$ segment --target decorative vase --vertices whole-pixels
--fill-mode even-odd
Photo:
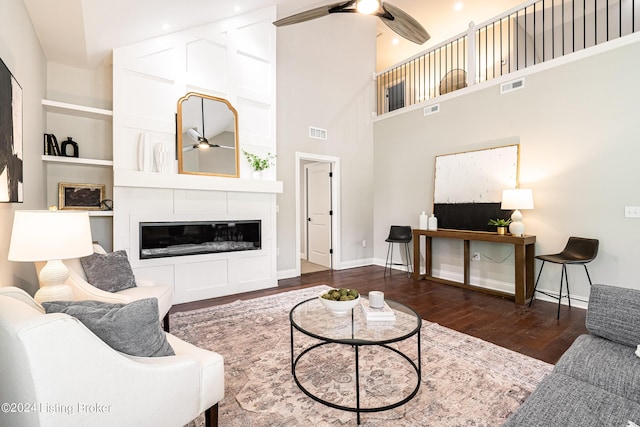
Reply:
[[[507,233],[507,227],[505,226],[498,226],[497,229],[497,234],[502,235],[506,235]]]
[[[168,170],[168,151],[165,145],[161,143],[156,143],[154,147],[154,160],[156,171],[160,173],[166,173]]]
[[[138,146],[138,171],[148,172],[152,172],[153,156],[153,151],[146,132],[142,132],[139,137]]]
[[[253,179],[257,180],[261,180],[262,178],[262,171],[257,171],[257,170],[252,173],[252,175]]]

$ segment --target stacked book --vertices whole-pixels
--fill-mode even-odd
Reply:
[[[395,321],[395,315],[394,311],[390,308],[386,302],[385,302],[383,307],[379,308],[372,308],[369,304],[369,300],[363,299],[361,302],[361,308],[365,317],[367,321]]]

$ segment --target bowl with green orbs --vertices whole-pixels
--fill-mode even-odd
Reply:
[[[354,289],[336,288],[321,292],[318,297],[323,306],[332,312],[338,314],[343,314],[348,312],[356,306],[360,301],[360,296],[358,291]]]

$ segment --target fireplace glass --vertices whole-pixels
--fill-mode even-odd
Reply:
[[[191,221],[169,222],[143,222],[139,223],[140,231],[140,259],[145,259],[191,255],[226,252],[257,250],[261,249],[261,220],[241,220],[239,221]]]

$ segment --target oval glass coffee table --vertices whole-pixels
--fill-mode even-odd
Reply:
[[[309,398],[336,409],[356,412],[359,426],[361,413],[379,412],[399,407],[413,398],[418,392],[421,381],[420,330],[422,321],[417,313],[409,307],[391,300],[384,300],[396,315],[394,320],[367,320],[359,304],[347,313],[337,314],[326,309],[316,297],[297,304],[290,312],[291,336],[291,369],[296,384]],[[348,392],[343,388],[346,383],[350,388],[353,381],[356,389]],[[361,404],[364,396],[367,402],[375,402],[370,406]],[[409,376],[415,383],[405,384]],[[382,396],[381,401],[377,402],[376,395]],[[346,394],[356,394],[347,399]]]

